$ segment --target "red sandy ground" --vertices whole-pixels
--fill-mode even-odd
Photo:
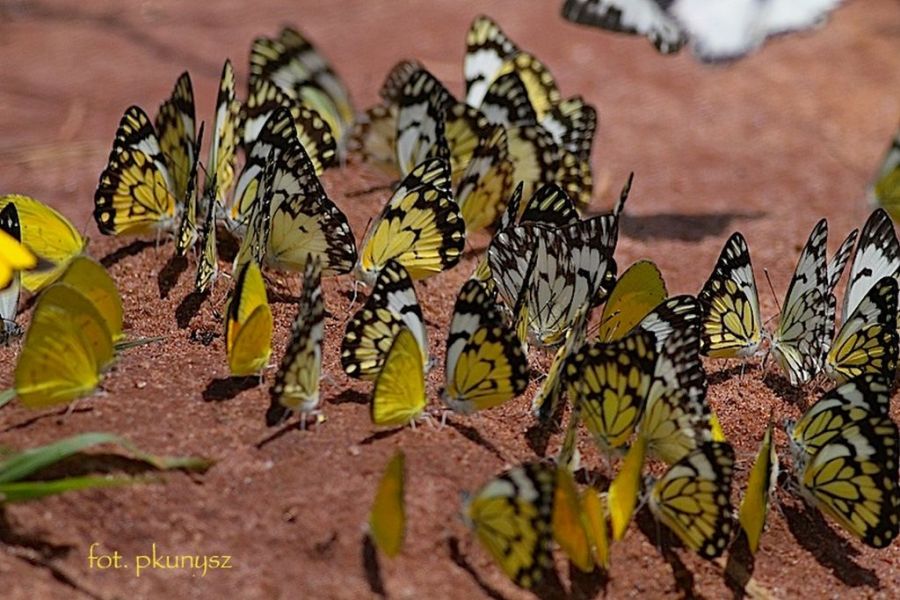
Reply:
[[[167,474],[157,483],[70,495],[0,510],[0,585],[6,598],[130,597],[265,598],[455,597],[530,598],[506,580],[458,519],[460,490],[472,490],[506,466],[536,457],[527,407],[537,383],[523,397],[474,419],[452,417],[450,426],[378,434],[368,417],[369,386],[349,381],[339,369],[339,341],[351,307],[349,278],[327,280],[324,407],[329,420],[315,431],[290,430],[258,450],[255,444],[271,433],[263,423],[272,369],[261,386],[230,383],[223,349],[221,314],[230,279],[221,278],[210,299],[198,306],[187,299],[193,283],[192,264],[165,295],[168,278],[160,276],[173,247],[99,237],[89,216],[92,194],[123,109],[135,102],[152,112],[185,67],[193,76],[200,117],[209,121],[221,62],[230,55],[243,82],[252,37],[293,22],[313,38],[337,66],[361,107],[373,102],[382,77],[399,58],[417,57],[459,93],[465,32],[474,15],[485,12],[552,68],[565,95],[580,94],[599,108],[601,122],[595,148],[596,210],[607,208],[630,169],[637,175],[616,257],[623,266],[645,256],[658,262],[673,294],[698,291],[728,234],[739,228],[748,239],[760,282],[765,267],[782,295],[802,244],[817,218],[828,216],[833,233],[829,248],[867,216],[862,194],[900,116],[900,7],[892,0],[847,3],[821,32],[774,41],[761,53],[726,69],[699,66],[688,56],[660,57],[645,40],[614,36],[566,24],[557,17],[558,2],[482,1],[402,2],[342,1],[186,3],[174,1],[6,2],[0,3],[0,192],[28,193],[59,208],[92,238],[89,252],[109,267],[125,300],[127,330],[134,336],[165,336],[165,342],[126,351],[97,394],[68,414],[31,412],[14,403],[0,411],[0,444],[26,448],[80,432],[102,430],[123,434],[153,453],[205,455],[218,461],[206,475]],[[782,492],[752,571],[758,595],[775,597],[895,597],[900,581],[900,542],[881,552],[865,548]],[[568,565],[558,558],[559,580],[541,589],[544,597],[730,595],[721,565],[705,562],[685,550],[660,550],[656,528],[645,520],[613,548],[610,573],[570,576]],[[736,363],[710,362],[710,399],[738,453],[738,484],[743,485],[770,409],[780,418],[794,416],[822,390],[791,391],[774,372],[765,377],[754,362],[741,380]],[[374,562],[361,541],[376,481],[389,457],[401,446],[407,453],[409,534],[400,558]],[[428,379],[432,398],[441,381],[444,334],[457,290],[488,240],[478,235],[459,267],[418,286],[437,367]],[[387,194],[350,197],[351,192],[388,182],[353,159],[347,168],[327,173],[324,184],[359,236]],[[132,558],[154,545],[163,553],[232,555],[233,569],[192,575],[189,571],[148,570],[135,577]],[[272,296],[276,320],[275,359],[280,357],[294,311],[297,277],[286,277],[289,293]],[[127,570],[88,570],[87,549],[94,542],[125,557]],[[0,350],[0,386],[10,385],[16,347]],[[775,302],[764,286],[761,298],[764,317],[776,314]],[[589,468],[602,468],[585,438],[580,444]],[[100,456],[91,467],[134,469]],[[554,432],[545,453],[556,452],[561,434]],[[85,468],[72,462],[68,474]]]

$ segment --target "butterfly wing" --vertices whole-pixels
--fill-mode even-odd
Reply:
[[[678,24],[655,0],[566,0],[562,7],[562,14],[565,19],[575,23],[597,27],[616,32],[646,36],[661,54],[677,53],[687,41],[687,37]]]
[[[512,184],[513,167],[509,155],[506,133],[502,127],[497,126],[488,128],[489,133],[479,139],[472,153],[471,159],[459,180],[455,196],[468,232],[472,232],[494,224],[501,212]]]
[[[842,315],[846,322],[872,287],[886,276],[897,278],[900,271],[900,246],[891,219],[883,209],[877,209],[870,216],[863,227],[851,266],[849,278],[844,298]]]
[[[749,357],[755,353],[761,339],[761,326],[757,290],[746,242],[741,233],[735,233],[727,241],[720,255],[713,272],[698,296],[703,312],[701,351],[712,358]]]
[[[273,329],[273,318],[267,299],[265,286],[260,269],[256,263],[250,262],[239,271],[234,289],[226,311],[226,346],[231,373],[235,376],[248,376],[258,373],[267,364],[271,351],[271,344]]]
[[[707,442],[678,461],[653,485],[649,498],[649,506],[658,521],[674,532],[686,546],[707,558],[715,558],[722,554],[731,539],[732,525],[732,511],[730,501],[731,484],[734,464],[734,451],[728,443]]]
[[[303,290],[291,334],[291,339],[283,357],[270,392],[271,404],[266,416],[267,425],[272,426],[282,421],[289,411],[304,413],[313,412],[319,404],[319,384],[321,376],[325,308],[321,288],[321,267],[318,261],[314,259],[307,263],[303,281]]]
[[[659,270],[652,261],[642,260],[633,264],[619,278],[604,306],[597,335],[603,342],[621,338],[633,329],[655,308],[666,299],[668,294],[665,283]]]
[[[73,287],[89,300],[103,319],[114,341],[119,341],[124,337],[123,330],[124,312],[122,302],[114,281],[105,268],[92,259],[86,256],[79,256],[71,261],[65,272],[59,281]]]
[[[878,171],[868,191],[870,203],[884,208],[895,221],[900,217],[900,126],[897,131]]]
[[[369,533],[376,546],[388,557],[394,557],[400,552],[405,535],[406,524],[405,497],[405,456],[402,450],[398,450],[387,465],[377,488],[369,519]]]
[[[764,435],[754,464],[751,470],[746,489],[739,511],[739,522],[747,537],[749,547],[752,553],[756,553],[759,547],[759,543],[765,524],[771,495],[777,483],[779,465],[776,450],[772,440],[773,426],[771,421]]]
[[[457,298],[446,346],[445,388],[441,398],[452,409],[466,414],[500,405],[524,392],[528,382],[528,363],[515,332],[503,326],[503,322],[485,288],[481,283],[471,280],[465,283]]]
[[[427,401],[425,394],[424,369],[421,350],[418,342],[410,330],[404,327],[396,334],[376,380],[372,403],[372,420],[376,425],[393,426],[404,426],[418,417],[425,408]]]

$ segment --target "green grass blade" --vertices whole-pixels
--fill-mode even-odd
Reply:
[[[7,404],[16,397],[16,392],[15,388],[9,388],[0,392],[0,409]]]
[[[49,496],[78,490],[121,486],[139,482],[139,479],[126,477],[86,476],[80,476],[47,481],[31,481],[0,484],[0,504],[35,500]]]

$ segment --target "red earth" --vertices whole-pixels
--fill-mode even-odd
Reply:
[[[900,117],[900,8],[895,0],[848,1],[820,31],[774,40],[762,52],[728,67],[699,66],[688,54],[663,58],[645,41],[566,24],[558,16],[558,3],[512,0],[236,2],[9,0],[0,3],[0,193],[28,193],[60,209],[92,238],[88,251],[110,268],[125,301],[126,329],[134,336],[164,336],[165,341],[126,351],[97,394],[68,411],[31,412],[14,402],[0,411],[0,446],[29,447],[88,430],[120,433],[154,454],[204,455],[217,461],[205,475],[170,473],[132,487],[83,492],[0,509],[0,581],[6,598],[191,598],[531,597],[506,579],[459,519],[460,491],[474,489],[506,466],[556,452],[562,435],[538,436],[527,409],[537,381],[523,397],[474,418],[451,417],[449,427],[377,431],[368,418],[369,385],[348,380],[339,368],[339,344],[346,320],[362,299],[351,305],[350,278],[326,279],[325,423],[312,431],[289,430],[258,447],[272,432],[263,424],[273,369],[266,370],[264,383],[228,379],[221,315],[230,280],[221,277],[209,300],[194,301],[192,265],[182,275],[171,265],[172,244],[103,238],[90,220],[93,192],[123,109],[135,102],[153,112],[183,69],[191,70],[201,118],[210,121],[221,62],[231,56],[243,88],[251,39],[293,23],[311,37],[336,65],[360,108],[374,102],[383,75],[400,58],[419,58],[455,92],[461,92],[465,32],[476,14],[489,14],[523,47],[535,53],[552,69],[565,95],[580,94],[599,108],[600,125],[595,145],[596,211],[608,208],[629,171],[637,173],[616,256],[621,266],[648,257],[661,267],[672,294],[698,291],[728,234],[739,229],[748,238],[759,282],[765,268],[782,296],[802,245],[816,220],[827,216],[832,232],[831,249],[869,214],[863,194]],[[782,491],[754,565],[737,556],[729,572],[749,581],[746,594],[759,597],[895,597],[900,586],[900,542],[878,552],[862,545]],[[557,576],[538,591],[546,598],[724,596],[740,585],[717,564],[662,544],[656,526],[641,517],[622,542],[613,545],[610,573],[575,574],[558,554]],[[710,399],[738,456],[736,503],[770,411],[779,418],[796,417],[824,388],[790,389],[779,375],[751,363],[708,362]],[[368,511],[381,470],[397,448],[406,450],[408,531],[403,552],[394,560],[374,556],[363,540]],[[489,240],[479,234],[458,268],[417,285],[437,366],[428,381],[432,399],[441,383],[444,336],[457,290]],[[356,196],[352,192],[389,182],[351,156],[348,166],[325,174],[324,185],[360,237],[368,221],[386,200],[387,192]],[[147,569],[136,575],[135,556],[151,553],[154,544],[159,555],[230,555],[229,570]],[[276,320],[275,358],[280,357],[294,312],[299,278],[290,275],[271,297]],[[94,469],[137,472],[138,466],[101,455],[65,465],[66,474]],[[92,544],[96,554],[119,552],[128,568],[100,570],[87,564]],[[18,345],[0,349],[0,387],[9,387]],[[579,442],[587,467],[603,469],[586,437]],[[776,302],[762,283],[763,317],[777,314]]]

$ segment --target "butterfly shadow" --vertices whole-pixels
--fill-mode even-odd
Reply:
[[[23,548],[40,560],[47,561],[66,558],[75,547],[67,544],[57,544],[44,540],[37,533],[21,531],[16,525],[11,522],[4,508],[0,505],[0,542],[6,549]],[[25,557],[20,557],[33,564],[38,561],[33,562]]]
[[[361,546],[361,555],[363,568],[366,578],[368,584],[372,593],[378,596],[386,597],[387,593],[382,575],[376,547],[367,531],[362,537]]]
[[[211,380],[202,393],[203,400],[207,402],[216,402],[227,401],[233,399],[242,392],[259,386],[261,383],[261,378],[255,374],[254,376],[217,378]]]
[[[60,409],[47,411],[31,417],[17,423],[12,424],[0,431],[0,433],[5,433],[26,428],[38,422],[48,418],[54,417],[57,419],[57,423],[61,423],[64,418],[73,413],[85,413],[94,411],[92,406],[75,406],[69,405]]]
[[[793,507],[782,502],[781,507],[789,529],[798,543],[814,557],[818,563],[830,571],[845,584],[852,587],[870,587],[876,589],[880,588],[880,580],[875,572],[860,565],[853,559],[861,553],[829,525],[818,511],[814,509]]]
[[[448,420],[446,425],[454,429],[464,437],[469,440],[485,449],[504,462],[508,462],[496,446],[482,436],[480,432],[474,427],[453,421]]]
[[[569,562],[569,570],[570,592],[569,597],[573,600],[589,600],[597,597],[602,591],[604,596],[610,579],[607,571],[601,568],[596,568],[590,572],[584,572],[577,568],[573,563]]]
[[[187,257],[173,254],[159,272],[157,276],[157,281],[160,297],[160,299],[166,299],[171,291],[177,284],[182,273],[186,270],[188,262]]]
[[[742,599],[748,595],[747,586],[751,580],[755,567],[755,558],[749,547],[749,541],[743,529],[739,529],[737,537],[732,543],[728,551],[728,558],[725,568],[725,583],[733,593],[733,598]]]
[[[736,377],[741,378],[739,377],[745,376],[750,367],[742,361],[740,363],[731,365],[716,371],[707,373],[707,381],[709,385],[716,385],[724,383]]]
[[[647,506],[643,506],[636,514],[634,519],[640,531],[657,546],[663,559],[670,565],[676,586],[686,598],[693,598],[698,597],[694,588],[695,580],[694,573],[688,568],[674,549],[683,547],[681,541],[665,527],[658,523]]]
[[[803,386],[793,386],[788,379],[779,373],[770,372],[765,374],[762,380],[764,385],[785,403],[802,409],[807,406]]]
[[[724,212],[687,215],[680,213],[660,213],[649,215],[627,214],[620,222],[620,230],[625,237],[642,241],[671,240],[690,242],[698,242],[710,237],[720,236],[732,229],[732,223],[737,220],[755,220],[765,216],[764,212]]]
[[[200,293],[201,292],[193,291],[184,297],[176,308],[175,313],[176,321],[179,329],[184,329],[188,327],[192,319],[196,316],[200,309],[204,300],[209,295],[208,291]]]
[[[346,388],[339,394],[329,399],[328,402],[335,405],[349,403],[364,405],[370,404],[371,396],[352,388]]]
[[[119,248],[106,255],[100,259],[101,265],[107,269],[117,264],[125,258],[139,254],[148,248],[157,246],[157,241],[139,240],[135,240],[127,245]]]
[[[484,580],[467,560],[460,547],[460,542],[457,537],[451,536],[448,540],[448,547],[451,560],[460,568],[470,575],[470,576],[486,596],[494,600],[507,600],[505,596],[491,586]]]
[[[376,431],[360,441],[360,445],[370,445],[378,441],[392,437],[404,431],[408,427],[404,425],[393,429]]]

